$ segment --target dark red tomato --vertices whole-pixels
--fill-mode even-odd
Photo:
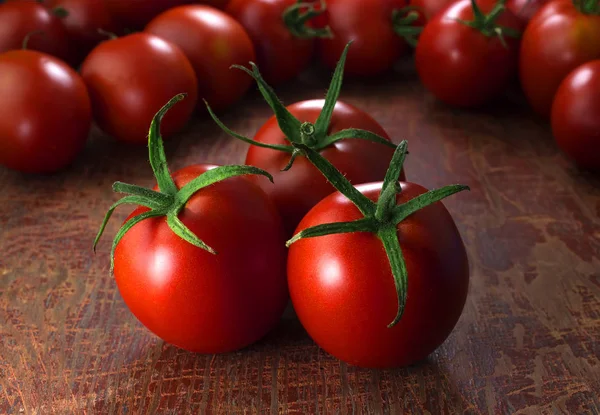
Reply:
[[[261,338],[277,324],[288,301],[287,284],[285,276],[285,246],[281,220],[275,207],[262,190],[244,177],[233,177],[201,189],[187,203],[178,217],[192,232],[219,254],[213,255],[188,243],[171,231],[164,217],[146,219],[133,226],[122,238],[115,250],[114,274],[120,293],[133,314],[149,329],[164,340],[189,351],[205,353],[222,353],[242,348]],[[201,174],[216,166],[198,165],[185,168],[173,174],[176,185],[180,188]],[[147,208],[139,208],[131,214],[130,218],[144,212]]]
[[[0,5],[0,53],[11,50],[21,49],[26,36],[30,35],[26,48],[47,53],[69,62],[73,59],[71,59],[68,34],[59,17],[55,16],[51,10],[36,2],[11,2]]]
[[[235,19],[221,11],[209,6],[195,5],[187,5],[171,9],[155,18],[147,25],[145,32],[158,36],[179,46],[189,59],[195,71],[198,81],[198,97],[207,100],[213,109],[218,110],[224,109],[239,100],[253,83],[252,78],[240,70],[229,68],[235,64],[246,66],[249,62],[255,60],[254,47],[250,38],[243,27]]]
[[[114,24],[106,8],[104,0],[50,0],[45,3],[53,9],[61,7],[69,14],[61,19],[68,33],[73,50],[73,53],[78,56],[75,59],[79,64],[85,57],[98,43],[107,39],[107,36],[99,33],[99,29],[116,34],[120,32],[118,27]]]
[[[562,80],[575,68],[586,62],[600,58],[600,15],[586,14],[579,11],[570,0],[555,0],[542,7],[539,11],[531,20],[523,35],[520,57],[520,78],[523,90],[534,110],[541,115],[549,117],[554,96]]]
[[[309,161],[303,157],[298,157],[290,171],[280,172],[289,163],[290,155],[284,152],[250,145],[246,159],[246,164],[261,168],[273,175],[275,186],[261,177],[255,178],[275,202],[283,218],[288,235],[290,235],[304,215],[317,203],[335,190]],[[338,142],[320,153],[344,174],[351,183],[356,184],[382,180],[395,150],[381,144],[358,139],[346,139]],[[389,139],[384,129],[368,114],[351,105],[338,101],[331,120],[329,134],[350,128],[367,130]],[[315,122],[323,107],[324,100],[310,100],[296,103],[286,108],[302,122]],[[273,116],[261,128],[254,137],[256,141],[271,144],[289,144]]]
[[[0,99],[0,164],[19,171],[31,173],[51,173],[68,166],[84,146],[89,134],[91,122],[91,109],[90,100],[84,83],[80,76],[64,62],[47,54],[28,50],[18,50],[0,54],[0,73],[3,81]]]
[[[555,96],[551,116],[553,134],[560,148],[581,167],[600,171],[600,60],[596,60],[587,63],[575,69],[562,82]]]
[[[471,0],[459,0],[432,19],[425,27],[419,38],[415,56],[417,72],[424,86],[440,100],[448,104],[460,107],[473,107],[481,105],[495,98],[509,85],[516,75],[518,66],[519,40],[504,34],[506,47],[496,35],[488,35],[459,21],[474,21],[474,15]],[[521,26],[519,20],[511,13],[506,11],[501,13],[496,21],[497,25],[519,31]],[[488,13],[496,6],[491,1],[478,3],[483,13]]]
[[[540,8],[550,0],[507,0],[506,5],[507,9],[520,19],[525,26]]]
[[[408,52],[409,47],[405,40],[394,32],[392,17],[393,11],[406,6],[406,0],[327,0],[327,22],[333,33],[333,39],[318,39],[320,59],[330,69],[335,67],[342,52],[349,41],[354,41],[349,51],[345,69],[346,74],[356,76],[372,76],[390,70],[399,57]]]
[[[456,0],[410,0],[408,5],[419,8],[418,12],[419,14],[419,19],[415,21],[414,25],[423,26],[434,17],[441,12],[448,6]]]
[[[163,137],[167,138],[180,130],[188,121],[195,107],[197,100],[197,80],[192,66],[181,50],[177,46],[158,37],[147,33],[137,33],[101,43],[93,50],[82,64],[81,73],[90,93],[95,121],[101,129],[119,140],[147,144],[148,128],[156,112],[177,93],[188,93],[187,99],[177,105],[165,116],[161,130]]]
[[[111,16],[120,26],[133,30],[138,29],[143,29],[146,24],[163,12],[171,8],[193,2],[189,0],[104,0]]]
[[[423,359],[436,349],[448,337],[458,320],[466,300],[469,276],[468,260],[463,242],[452,218],[444,206],[438,202],[413,214],[398,225],[398,236],[405,260],[408,274],[407,299],[402,319],[392,328],[387,327],[397,314],[398,302],[388,258],[381,242],[375,234],[361,232],[331,235],[299,240],[290,247],[288,259],[288,281],[292,303],[303,326],[319,346],[337,358],[357,366],[382,368],[408,365]],[[358,220],[364,218],[355,205],[337,191],[319,203],[304,218],[296,231],[327,223]],[[424,188],[415,184],[403,182],[398,202],[403,203],[425,192]],[[356,187],[373,202],[378,199],[382,183],[373,183]]]
[[[314,39],[301,39],[294,36],[286,25],[282,17],[287,9],[297,3],[296,0],[232,0],[227,7],[226,11],[242,24],[248,32],[252,39],[256,48],[258,65],[265,80],[272,86],[288,81],[294,78],[308,66],[313,56]]]

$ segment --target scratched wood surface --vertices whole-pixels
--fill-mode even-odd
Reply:
[[[398,73],[371,83],[347,82],[341,98],[370,112],[396,140],[409,139],[411,154],[406,166],[409,179],[431,188],[456,182],[470,184],[472,191],[445,201],[460,228],[469,253],[472,271],[469,297],[461,320],[448,340],[424,363],[397,370],[376,371],[353,368],[324,353],[308,338],[291,311],[286,313],[277,329],[260,342],[243,351],[219,356],[194,355],[170,346],[148,332],[127,310],[108,271],[109,241],[129,209],[120,209],[95,257],[90,250],[92,239],[108,206],[117,199],[110,187],[116,179],[148,186],[153,183],[144,147],[124,147],[95,131],[85,152],[69,170],[50,177],[28,177],[0,168],[0,414],[113,414],[256,413],[457,414],[600,414],[600,177],[578,171],[557,151],[546,124],[535,118],[515,93],[484,111],[464,112],[445,107],[426,94],[410,68],[402,68]],[[243,163],[246,145],[228,138],[209,121],[200,117],[166,147],[173,169],[196,162]],[[267,118],[270,110],[253,93],[222,118],[236,130],[251,135]],[[286,103],[323,96],[328,74],[313,74],[279,90]]]

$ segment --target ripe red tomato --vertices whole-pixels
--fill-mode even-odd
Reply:
[[[349,52],[345,70],[346,74],[356,76],[371,76],[379,74],[391,69],[393,65],[403,54],[408,52],[409,47],[405,40],[394,32],[394,26],[392,18],[393,11],[406,7],[406,0],[328,0],[326,14],[327,22],[333,33],[333,39],[318,39],[320,60],[329,68],[334,68],[340,55],[348,42],[354,41],[352,47]]]
[[[29,50],[18,50],[0,54],[0,73],[3,81],[0,99],[0,164],[19,171],[31,173],[50,173],[61,169],[70,164],[83,147],[88,137],[91,123],[91,109],[90,100],[84,83],[80,76],[64,62],[47,54]]]
[[[288,235],[290,235],[304,215],[317,203],[335,190],[315,167],[304,157],[297,158],[292,168],[285,172],[280,171],[289,163],[290,155],[284,152],[250,145],[245,163],[268,171],[274,178],[275,186],[262,177],[250,177],[258,181],[277,206],[283,218]],[[395,149],[380,144],[358,139],[344,139],[325,149],[320,153],[345,174],[348,180],[354,184],[370,182],[383,179]],[[338,101],[333,113],[328,134],[332,134],[345,129],[352,128],[368,130],[389,140],[387,133],[370,115],[351,105]],[[323,108],[324,100],[310,100],[296,103],[287,107],[290,113],[303,122],[315,122]],[[262,143],[284,145],[289,143],[273,115],[255,135],[254,140]]]
[[[106,35],[100,34],[98,28],[110,33],[118,34],[120,31],[116,24],[114,24],[103,0],[50,0],[46,4],[53,9],[58,8],[62,8],[68,13],[66,17],[60,18],[66,29],[75,56],[75,62],[80,63],[91,50],[99,43],[107,39]]]
[[[506,5],[507,9],[520,19],[525,26],[540,8],[546,4],[550,0],[507,0]]]
[[[257,62],[266,81],[272,85],[280,84],[294,78],[308,66],[312,58],[315,40],[311,38],[300,38],[293,35],[283,18],[284,12],[290,7],[296,4],[297,0],[232,0],[227,7],[226,11],[242,24],[252,39],[256,48],[257,56]]]
[[[145,219],[126,233],[116,247],[114,261],[114,274],[121,295],[133,314],[149,329],[164,340],[187,350],[204,353],[219,353],[232,351],[246,346],[261,338],[277,324],[288,301],[287,284],[285,277],[285,247],[280,217],[272,203],[260,188],[243,177],[233,177],[200,190],[189,201],[179,215],[180,220],[195,234],[219,254],[214,255],[192,245],[173,233],[164,217]],[[179,189],[201,174],[216,166],[198,165],[182,169],[172,175]],[[138,208],[128,218],[141,214],[147,208]]]
[[[561,82],[570,72],[583,63],[600,58],[600,15],[591,13],[587,14],[579,11],[571,0],[555,0],[542,7],[536,15],[532,18],[523,35],[520,57],[520,80],[526,96],[535,111],[541,115],[549,117],[554,96]]]
[[[196,5],[185,5],[168,10],[151,21],[146,27],[145,32],[153,34],[179,46],[189,59],[195,71],[198,81],[198,97],[205,99],[216,110],[222,110],[239,100],[249,88],[253,82],[251,77],[236,69],[229,69],[233,64],[244,65],[255,60],[254,47],[250,38],[243,27],[233,18],[221,11],[208,6]]]
[[[593,170],[600,170],[600,60],[595,60],[579,66],[564,79],[557,91],[553,104],[551,117],[553,133],[557,143],[562,150],[581,167]]]
[[[482,30],[466,25],[464,21],[475,22],[475,14],[470,0],[459,0],[432,19],[425,27],[419,38],[415,56],[417,72],[424,86],[439,99],[448,104],[461,107],[472,107],[482,105],[500,94],[510,83],[516,74],[519,42],[516,38],[504,34],[505,46],[494,32],[495,27],[505,27],[517,32],[521,26],[517,18],[509,12],[502,12],[495,21]],[[490,2],[482,2],[478,5],[483,13],[490,13],[497,6]]]
[[[454,2],[454,0],[410,0],[409,3],[410,6],[418,8],[417,13],[419,13],[419,19],[413,23],[418,26],[423,26],[434,17],[441,12],[448,6]]]
[[[158,37],[147,33],[137,33],[101,43],[93,50],[82,64],[81,73],[90,93],[95,121],[102,130],[120,140],[141,143],[147,143],[148,128],[154,115],[170,98],[179,93],[188,93],[188,98],[170,111],[166,116],[162,126],[163,137],[167,138],[181,129],[188,121],[195,107],[197,99],[197,81],[192,66],[181,50],[177,46]]]
[[[408,288],[404,313],[399,322],[391,328],[386,327],[397,313],[398,301],[388,258],[380,240],[375,234],[360,232],[337,234],[299,240],[291,245],[288,255],[288,281],[291,300],[301,323],[318,345],[339,359],[358,366],[383,368],[408,365],[423,359],[436,349],[448,336],[459,319],[467,297],[469,274],[468,260],[463,242],[452,218],[442,203],[438,202],[411,215],[397,226],[399,239],[407,268]],[[321,224],[358,220],[363,217],[355,205],[337,191],[324,199],[305,216],[296,232]],[[397,197],[397,203],[403,203],[425,192],[424,188],[416,184],[401,182],[402,191]],[[381,191],[382,182],[357,186],[359,191],[373,201],[377,200]]]
[[[51,10],[36,2],[11,2],[0,5],[0,53],[11,50],[22,49],[24,39],[30,34],[26,49],[41,51],[52,55],[69,62],[72,60],[70,50],[68,34],[59,17],[55,16]]]

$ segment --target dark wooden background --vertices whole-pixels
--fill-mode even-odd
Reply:
[[[460,228],[468,250],[472,269],[470,293],[462,318],[449,339],[426,361],[413,367],[383,371],[363,370],[341,363],[316,347],[289,311],[277,329],[260,342],[243,351],[219,356],[193,355],[166,344],[148,332],[127,310],[108,271],[110,240],[129,208],[119,210],[95,256],[91,253],[91,243],[107,207],[116,199],[110,188],[116,179],[148,186],[153,183],[145,147],[127,147],[95,132],[86,150],[71,169],[49,177],[28,177],[0,168],[0,414],[166,413],[267,413],[514,414],[598,414],[600,410],[600,177],[578,171],[557,151],[546,123],[534,117],[516,93],[481,111],[465,112],[445,107],[426,94],[410,68],[403,68],[392,76],[369,82],[347,81],[341,98],[370,112],[397,141],[408,138],[411,154],[406,164],[409,179],[431,188],[451,183],[467,183],[473,190],[445,201]],[[198,117],[182,135],[166,144],[172,169],[199,162],[242,163],[247,145],[224,136],[211,121]],[[222,117],[233,129],[251,135],[268,118],[269,109],[254,93]],[[294,85],[278,89],[285,103],[323,96],[328,73],[305,76]]]

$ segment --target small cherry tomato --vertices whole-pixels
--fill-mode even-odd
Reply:
[[[206,100],[215,110],[221,110],[226,108],[239,100],[252,84],[252,79],[239,70],[229,68],[234,64],[243,65],[255,60],[254,47],[250,38],[243,27],[233,18],[221,11],[212,7],[199,5],[187,5],[173,8],[165,12],[154,19],[146,26],[145,32],[153,34],[177,45],[186,55],[194,68],[198,81],[198,97]]]
[[[521,24],[512,13],[505,11],[500,3],[484,2],[478,4],[470,0],[459,0],[441,12],[426,25],[420,36],[415,55],[416,66],[419,77],[426,88],[440,100],[448,104],[460,107],[472,107],[479,106],[493,99],[507,87],[517,74],[519,44],[518,37]]]
[[[506,5],[507,9],[510,11],[521,20],[524,26],[526,25],[540,8],[546,4],[550,0],[507,0]]]
[[[91,108],[90,101],[84,82],[76,72],[64,62],[52,56],[40,52],[28,50],[18,50],[0,54],[0,109],[0,164],[19,171],[30,173],[51,173],[67,167],[82,149],[88,137],[91,123]]]
[[[552,130],[557,143],[562,150],[581,167],[593,170],[600,171],[600,60],[595,60],[579,66],[564,79],[559,87],[554,99],[551,116]]]
[[[549,117],[555,93],[563,79],[575,68],[586,62],[600,58],[600,7],[596,1],[593,8],[589,10],[582,6],[587,2],[580,2],[578,7],[572,0],[554,0],[542,7],[531,20],[523,35],[520,56],[520,81],[526,96],[533,109],[542,116]]]
[[[179,93],[188,93],[188,98],[167,114],[162,127],[163,138],[167,138],[180,130],[188,121],[195,107],[197,99],[197,80],[192,66],[184,54],[177,46],[158,37],[147,33],[136,33],[100,43],[82,63],[81,73],[90,93],[95,121],[103,131],[122,141],[142,143],[147,142],[148,127],[154,115],[170,98]]]
[[[44,52],[69,62],[72,60],[68,34],[59,17],[54,14],[52,10],[37,2],[9,2],[0,5],[0,53],[11,50],[22,49],[25,38],[28,36],[27,49]]]

